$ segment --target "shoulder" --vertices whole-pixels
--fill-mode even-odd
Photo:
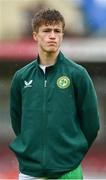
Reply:
[[[88,75],[86,68],[76,62],[74,62],[76,61],[71,58],[67,57],[62,54],[63,61],[62,61],[65,68],[67,68],[71,73],[72,74],[79,74],[80,75],[81,74],[82,75],[87,73]]]
[[[28,73],[28,72],[36,67],[36,59],[34,60],[23,67],[16,72],[18,74],[22,76],[24,74]]]
[[[85,84],[88,83],[92,83],[92,80],[88,72],[85,67],[84,67],[81,65],[80,65],[70,58],[65,57],[67,56],[62,55],[63,60],[62,61],[63,67],[68,74],[75,84],[83,84],[81,83]]]
[[[13,80],[17,79],[17,80],[24,77],[25,76],[31,71],[35,68],[36,68],[36,63],[37,65],[36,60],[36,59],[26,65],[20,69],[16,71],[13,77]]]

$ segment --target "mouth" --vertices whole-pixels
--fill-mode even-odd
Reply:
[[[56,44],[56,42],[54,41],[49,41],[48,44]]]
[[[51,41],[47,43],[49,44],[47,45],[52,46],[56,46],[57,43],[53,41]]]

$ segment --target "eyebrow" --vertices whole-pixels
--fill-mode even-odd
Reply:
[[[54,28],[48,27],[44,27],[43,30],[53,30],[51,29],[56,30],[61,30],[63,29],[58,27]]]

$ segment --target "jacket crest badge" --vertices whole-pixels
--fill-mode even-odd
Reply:
[[[66,76],[61,76],[61,77],[57,79],[57,86],[62,89],[68,88],[70,85],[70,79]]]

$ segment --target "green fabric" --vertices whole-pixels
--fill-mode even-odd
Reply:
[[[46,69],[45,75],[39,65],[39,58],[24,67],[16,72],[12,81],[11,87],[10,100],[10,109],[11,121],[13,129],[16,135],[16,137],[10,145],[11,150],[15,153],[19,163],[19,169],[21,173],[36,177],[45,177],[45,173],[47,177],[58,177],[63,174],[63,170],[67,171],[80,164],[96,136],[99,128],[99,121],[96,94],[91,80],[88,74],[85,69],[81,66],[68,59],[61,53],[59,53],[56,63],[52,66],[47,68]]]
[[[83,177],[82,170],[81,166],[78,166],[77,168],[72,171],[69,172],[60,177],[59,179],[74,179],[72,180],[76,179],[83,180]]]

